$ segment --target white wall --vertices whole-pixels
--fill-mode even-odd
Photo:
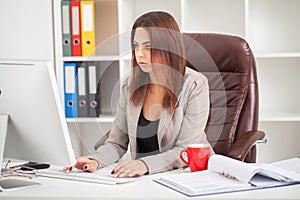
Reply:
[[[9,60],[14,59],[31,60],[33,59],[54,61],[53,31],[52,8],[52,1],[50,0],[0,0],[0,59],[4,59]]]

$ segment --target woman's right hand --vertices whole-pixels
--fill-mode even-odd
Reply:
[[[98,162],[95,160],[90,158],[84,157],[79,157],[76,159],[76,163],[73,166],[64,168],[64,171],[65,169],[66,173],[70,173],[74,167],[78,169],[80,169],[84,171],[90,172],[94,172],[98,167]]]

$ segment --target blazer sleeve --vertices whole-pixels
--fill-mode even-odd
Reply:
[[[147,165],[150,174],[171,170],[175,168],[179,168],[185,165],[179,158],[180,151],[184,149],[187,145],[195,143],[205,143],[209,144],[206,139],[206,135],[204,130],[208,119],[209,111],[209,90],[208,83],[206,77],[202,75],[202,77],[199,77],[195,80],[188,85],[190,85],[186,95],[184,101],[186,101],[186,105],[182,122],[177,122],[181,124],[181,128],[177,136],[174,133],[174,137],[178,137],[177,138],[175,145],[168,150],[162,153],[155,155],[142,158],[140,159]]]
[[[99,164],[99,167],[103,167],[113,163],[117,161],[127,152],[129,140],[127,130],[127,122],[126,113],[128,93],[128,85],[129,77],[123,83],[121,89],[120,96],[117,107],[115,119],[112,128],[109,133],[107,139],[103,145],[99,146],[95,153],[88,156],[97,160]]]

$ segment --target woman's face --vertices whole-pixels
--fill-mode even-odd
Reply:
[[[137,28],[135,32],[133,44],[134,44],[135,57],[138,64],[144,72],[148,73],[152,72],[151,59],[151,43],[150,38],[146,30],[145,29],[140,27],[141,28]]]

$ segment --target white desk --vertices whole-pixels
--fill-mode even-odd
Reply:
[[[7,192],[0,192],[0,199],[6,200],[17,199],[27,200],[44,199],[78,199],[82,200],[91,199],[128,199],[132,200],[137,199],[193,199],[271,199],[300,199],[300,184],[283,187],[258,190],[223,194],[198,197],[188,197],[154,182],[152,180],[166,174],[166,173],[151,175],[141,177],[138,181],[121,185],[106,185],[89,183],[65,180],[40,177],[34,179],[34,181],[41,183],[41,185]],[[181,170],[168,172],[167,173],[177,173]],[[111,169],[103,169],[106,170],[108,174]]]

